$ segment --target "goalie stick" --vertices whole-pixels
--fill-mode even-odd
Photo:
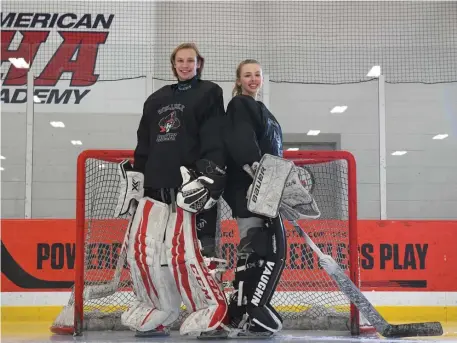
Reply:
[[[374,307],[363,294],[360,290],[345,273],[331,256],[324,254],[303,229],[298,224],[295,220],[287,220],[292,224],[299,235],[304,236],[307,243],[318,256],[320,264],[329,275],[337,284],[339,288],[359,310],[370,323],[383,337],[394,338],[418,336],[439,336],[443,334],[442,324],[438,322],[410,323],[406,324],[389,324]],[[249,165],[244,165],[243,168],[253,179],[255,174]]]
[[[308,235],[303,228],[300,227],[296,221],[290,221],[297,232],[305,238],[306,242],[318,256],[320,264],[329,275],[337,284],[340,289],[350,300],[383,337],[394,338],[418,336],[439,336],[443,334],[442,325],[438,322],[431,322],[400,324],[389,324],[374,307],[363,294],[360,290],[350,279],[331,256],[324,254]]]

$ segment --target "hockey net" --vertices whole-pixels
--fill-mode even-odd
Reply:
[[[87,330],[124,330],[119,318],[134,299],[127,263],[118,263],[123,241],[128,222],[128,218],[114,218],[114,211],[119,193],[119,178],[116,166],[121,160],[133,158],[133,151],[88,150],[81,153],[77,163],[76,260],[75,283],[68,303],[53,323],[51,330],[55,333],[81,333]],[[359,287],[359,269],[357,243],[357,230],[355,161],[351,153],[330,151],[286,151],[285,157],[294,161],[296,165],[306,169],[313,195],[321,213],[320,219],[299,222],[325,254],[330,254],[347,273],[355,284]],[[304,239],[296,232],[289,223],[285,222],[287,233],[287,262],[272,303],[284,319],[284,328],[296,329],[337,330],[349,331],[353,334],[358,334],[360,330],[359,313],[333,281],[319,265],[317,257],[306,244]],[[218,243],[219,256],[228,261],[228,270],[224,275],[226,294],[230,294],[230,282],[234,276],[233,268],[236,264],[236,247],[239,241],[236,223],[231,216],[231,210],[223,200],[219,202]],[[183,307],[181,316],[174,326],[178,327],[187,314]]]

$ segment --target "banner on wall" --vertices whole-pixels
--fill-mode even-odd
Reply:
[[[360,274],[362,290],[389,291],[457,291],[457,273],[454,268],[457,263],[457,222],[397,221],[358,221],[359,238]],[[1,250],[2,292],[47,291],[67,291],[73,285],[76,253],[75,240],[75,220],[2,220]],[[335,290],[333,285],[320,281],[328,278],[302,237],[297,234],[290,225],[286,225],[288,240],[288,255],[282,283],[283,291],[305,291],[309,290],[330,291]],[[86,279],[98,278],[105,273],[110,276],[115,269],[123,237],[122,237],[110,236],[110,238],[93,239],[87,249],[92,252],[93,257],[87,266]],[[348,262],[347,233],[339,229],[336,220],[334,225],[326,225],[326,230],[319,229],[320,226],[306,227],[306,222],[302,223],[313,240],[326,254],[330,254],[344,269]],[[228,261],[233,261],[234,247],[240,240],[232,222],[226,221],[222,228],[221,244],[223,255]],[[233,276],[233,272],[227,272],[225,278],[230,280]],[[229,269],[235,267],[229,264]]]
[[[96,68],[100,60],[99,50],[108,41],[108,37],[115,18],[114,14],[88,13],[48,13],[40,11],[35,13],[31,12],[9,12],[1,14],[1,47],[3,82],[1,93],[1,102],[8,104],[16,104],[27,103],[27,69],[17,67],[10,62],[12,58],[21,59],[33,67],[36,77],[35,81],[34,98],[45,104],[68,104],[79,105],[89,96],[92,86],[97,82],[99,75],[96,74]],[[56,87],[61,80],[68,80],[68,87]]]

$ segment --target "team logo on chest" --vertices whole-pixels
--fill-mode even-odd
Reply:
[[[163,133],[167,133],[171,131],[172,130],[179,128],[180,124],[180,122],[178,118],[177,119],[176,111],[173,111],[167,116],[163,118],[159,121],[160,132]]]
[[[178,117],[178,111],[183,112],[184,106],[180,104],[171,104],[173,105],[168,105],[159,109],[158,114],[162,117],[158,123],[160,129],[156,141],[158,142],[175,141],[177,136],[178,132],[172,132],[177,130],[181,125],[180,121]]]

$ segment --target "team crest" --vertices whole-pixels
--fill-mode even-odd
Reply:
[[[170,114],[163,118],[159,121],[160,133],[168,133],[172,130],[179,128],[180,124],[180,122],[176,114],[176,110],[170,113]]]

